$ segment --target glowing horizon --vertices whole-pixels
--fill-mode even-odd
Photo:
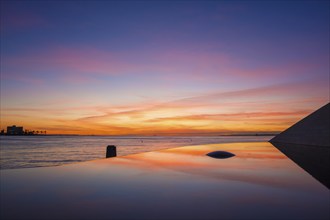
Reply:
[[[320,1],[296,3],[226,2],[85,2],[1,2],[1,130],[14,124],[30,130],[46,130],[48,134],[145,135],[207,134],[280,132],[325,104],[329,102],[329,2]]]

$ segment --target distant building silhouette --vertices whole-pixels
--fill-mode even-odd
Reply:
[[[24,134],[23,127],[18,127],[15,125],[11,126],[8,126],[7,129],[7,135],[22,135]]]

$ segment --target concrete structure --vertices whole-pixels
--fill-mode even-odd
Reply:
[[[270,140],[271,143],[310,174],[330,189],[330,102],[328,104],[319,109]]]
[[[317,146],[322,146],[330,148],[330,102],[328,104],[322,107],[308,116],[298,122],[273,138],[270,142],[286,143],[295,144],[299,144]]]
[[[4,170],[0,170],[0,220],[13,219],[147,219],[187,219],[192,220],[201,219],[239,219],[330,219],[330,203],[329,190],[294,163],[269,143],[261,142],[218,144],[183,147],[86,162],[54,167]],[[216,151],[232,152],[236,156],[222,160],[210,157],[205,154]]]
[[[23,127],[18,127],[15,125],[11,126],[8,126],[7,129],[7,135],[22,135],[24,134]]]

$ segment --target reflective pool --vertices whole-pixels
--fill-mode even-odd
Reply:
[[[253,143],[215,144],[183,147],[113,158],[92,161],[55,167],[6,170],[1,170],[1,219],[101,219],[257,219],[330,219],[330,191],[269,143]],[[226,151],[236,155],[226,159],[216,159],[205,155],[213,151]]]

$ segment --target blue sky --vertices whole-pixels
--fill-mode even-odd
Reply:
[[[295,121],[329,101],[329,1],[123,1],[1,1],[1,103],[2,127],[12,124],[24,123],[28,126],[56,133],[63,133],[60,128],[66,126],[73,129],[64,132],[79,133],[114,134],[164,132],[170,129],[180,132],[219,132],[278,131],[287,127]],[[180,109],[168,107],[169,103],[176,103],[185,98],[214,97],[214,94],[247,91],[261,91],[253,97],[236,97],[229,103],[222,98],[214,100],[208,98],[203,107],[180,104]],[[235,121],[213,121],[209,118],[203,121],[203,116],[217,113],[233,115],[273,111],[277,118],[261,116],[243,127]],[[293,114],[288,118],[278,118],[284,111]],[[128,114],[133,111],[140,111],[141,119]],[[186,117],[186,121],[174,121],[165,118]],[[85,118],[104,117],[94,122],[86,122]],[[162,123],[150,123],[162,118]],[[240,123],[244,125],[246,118],[242,117]],[[277,92],[280,87],[286,92]],[[202,119],[196,121],[198,114]],[[147,115],[155,117],[150,119]]]

